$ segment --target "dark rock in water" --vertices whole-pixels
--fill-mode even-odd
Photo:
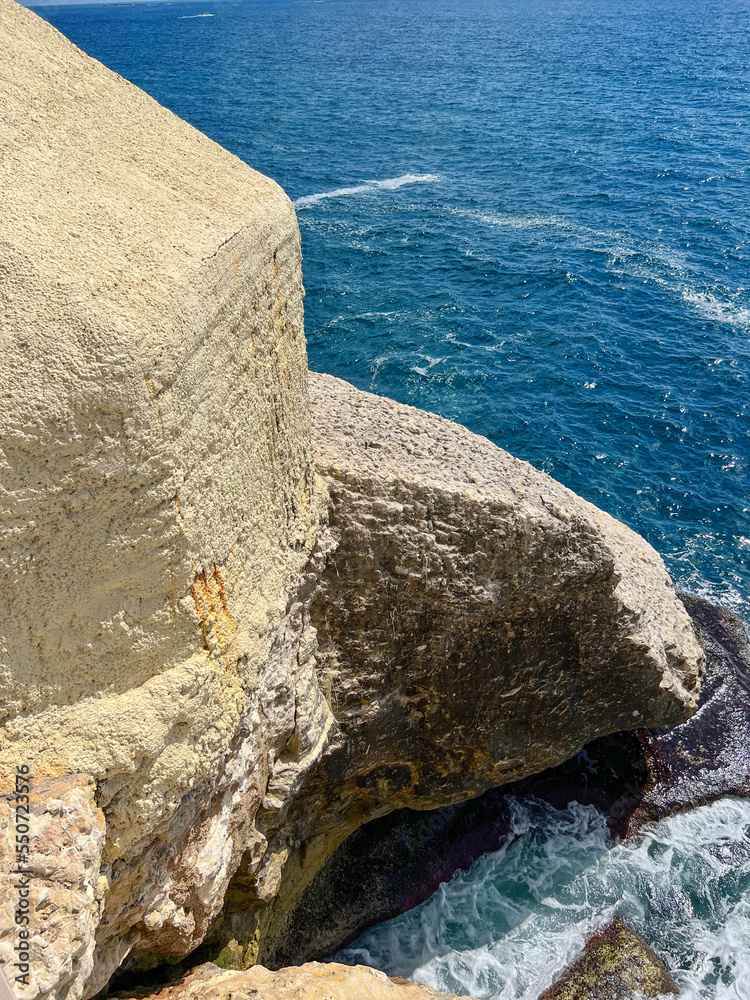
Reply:
[[[682,600],[691,617],[707,657],[707,672],[703,681],[698,711],[689,721],[673,728],[638,731],[649,773],[643,796],[627,822],[625,833],[633,833],[646,822],[729,795],[748,797],[750,792],[750,646],[744,624],[730,612],[697,598],[683,596]]]
[[[635,994],[652,997],[668,994],[679,995],[679,989],[669,975],[663,962],[638,935],[619,921],[614,921],[590,938],[583,952],[559,981],[543,993],[538,1000],[630,1000]]]
[[[562,809],[572,801],[594,805],[606,815],[612,834],[623,837],[634,834],[643,824],[726,795],[750,796],[750,653],[744,624],[729,612],[700,599],[683,596],[708,660],[698,712],[687,722],[671,729],[631,731],[596,739],[568,762],[535,776],[490,791],[466,803],[430,811],[399,810],[360,828],[340,846],[299,900],[289,922],[283,953],[273,957],[285,965],[321,957],[353,941],[366,927],[402,913],[428,898],[437,887],[484,853],[499,848],[509,832],[509,798],[538,797]]]

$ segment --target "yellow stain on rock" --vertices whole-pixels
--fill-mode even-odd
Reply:
[[[213,572],[208,573],[203,569],[195,575],[191,590],[196,610],[200,623],[204,647],[211,652],[217,650],[223,656],[227,655],[233,643],[237,628],[237,623],[229,609],[224,578],[218,567],[214,563]]]

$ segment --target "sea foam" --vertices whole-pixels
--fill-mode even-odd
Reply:
[[[724,1000],[750,994],[750,801],[725,799],[657,823],[636,840],[612,845],[603,817],[593,808],[573,803],[564,811],[536,801],[513,802],[511,838],[499,851],[479,859],[468,872],[459,873],[419,908],[370,930],[337,958],[348,962],[367,961],[391,975],[403,975],[439,989],[494,1000],[535,1000],[579,953],[590,933],[617,916],[637,930],[661,955],[688,1000]]]

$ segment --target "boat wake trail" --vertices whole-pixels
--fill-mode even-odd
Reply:
[[[409,173],[398,177],[379,180],[368,180],[357,186],[337,188],[331,191],[313,194],[300,197],[293,203],[296,209],[307,208],[317,204],[326,199],[339,198],[367,193],[377,190],[395,190],[405,185],[435,183],[440,181],[440,176],[435,174],[413,174]]]

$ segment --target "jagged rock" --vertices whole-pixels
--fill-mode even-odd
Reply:
[[[40,904],[31,919],[41,943],[32,954],[39,993],[77,999],[97,992],[128,955],[183,954],[196,946],[223,902],[225,886],[248,844],[263,845],[253,821],[261,805],[277,808],[272,789],[280,771],[299,777],[317,756],[333,719],[323,698],[315,696],[314,641],[304,604],[310,580],[305,567],[316,537],[322,497],[312,466],[298,227],[292,205],[282,190],[71,44],[43,19],[8,0],[0,0],[0,393],[0,633],[0,792],[13,788],[16,765],[29,765],[43,816],[59,801],[54,787],[43,780],[77,772],[92,776],[107,832],[97,863],[82,854],[72,894],[81,893],[83,907],[66,936],[53,937]],[[3,908],[0,958],[12,947],[15,930]]]
[[[670,994],[679,995],[679,990],[661,960],[638,935],[619,921],[614,921],[588,939],[583,953],[556,984],[544,991],[538,1000],[631,1000],[635,997],[657,997]]]
[[[100,877],[105,834],[104,815],[95,802],[95,782],[87,775],[73,775],[43,780],[28,794],[23,791],[23,775],[19,775],[18,793],[0,796],[0,958],[17,996],[27,995],[45,998],[87,979],[93,968],[96,930],[106,881]],[[13,949],[26,943],[29,956]]]
[[[310,614],[319,638],[318,678],[337,722],[337,734],[276,830],[264,828],[271,844],[265,863],[278,856],[275,906],[259,915],[253,883],[241,866],[229,890],[224,913],[210,934],[215,945],[235,941],[220,960],[240,964],[252,958],[274,967],[319,957],[340,943],[338,921],[306,919],[317,911],[303,891],[333,850],[361,824],[398,807],[431,809],[540,771],[574,754],[592,738],[631,726],[676,723],[687,718],[695,706],[704,657],[659,556],[639,536],[543,474],[453,422],[361,391],[333,377],[310,374],[316,464],[330,491],[333,543]]]
[[[618,803],[610,811],[620,820],[621,834],[628,835],[637,832],[644,823],[654,821],[682,809],[691,808],[727,795],[750,796],[750,643],[744,623],[731,612],[697,597],[683,595],[682,599],[692,619],[698,636],[705,651],[709,667],[702,686],[698,712],[680,727],[638,732],[647,774],[642,794],[633,805],[632,813],[625,820],[627,803]]]
[[[384,973],[365,966],[350,967],[338,964],[309,963],[300,967],[284,969],[274,972],[258,965],[244,972],[227,972],[212,964],[203,965],[177,984],[148,995],[139,993],[138,1000],[230,1000],[250,998],[254,1000],[459,1000],[452,994],[440,993],[427,986],[387,977]],[[124,1000],[133,996],[124,992],[117,995]]]

